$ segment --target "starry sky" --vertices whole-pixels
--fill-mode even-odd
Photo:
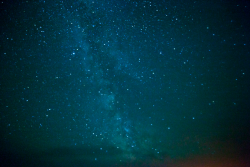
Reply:
[[[221,0],[203,1],[163,0],[157,1],[135,0],[93,0],[45,1],[41,0],[29,1],[1,1],[1,16],[0,121],[1,160],[3,165],[20,166],[176,166],[194,166],[198,165],[227,166],[232,165],[245,167],[250,164],[246,157],[250,155],[250,144],[248,140],[250,136],[250,107],[249,103],[250,71],[250,20],[250,3],[246,1]]]

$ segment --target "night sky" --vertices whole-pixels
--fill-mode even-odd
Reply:
[[[166,0],[153,1],[133,0],[93,0],[13,1],[1,1],[1,20],[0,109],[0,160],[2,166],[52,166],[56,167],[79,166],[107,167],[116,166],[199,166],[250,166],[249,158],[250,154],[250,97],[250,3],[246,1],[220,0],[202,1]]]

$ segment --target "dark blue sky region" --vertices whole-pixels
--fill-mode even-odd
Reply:
[[[1,94],[0,98],[1,158],[4,165],[19,166],[160,166],[191,166],[202,165],[219,166],[224,165],[247,166],[249,153],[249,85],[249,41],[250,37],[249,30],[249,3],[245,1],[145,1],[138,0],[132,1],[87,1],[80,0],[62,1],[36,1],[1,2],[1,74],[0,84]]]

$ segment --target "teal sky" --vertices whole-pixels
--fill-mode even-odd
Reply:
[[[64,1],[35,1],[3,2],[1,10],[1,66],[0,85],[1,93],[0,100],[1,156],[4,165],[20,166],[186,166],[210,165],[217,166],[233,164],[237,166],[247,166],[249,153],[249,82],[249,41],[250,37],[249,28],[249,3],[245,1],[143,1],[84,1],[80,0]]]

